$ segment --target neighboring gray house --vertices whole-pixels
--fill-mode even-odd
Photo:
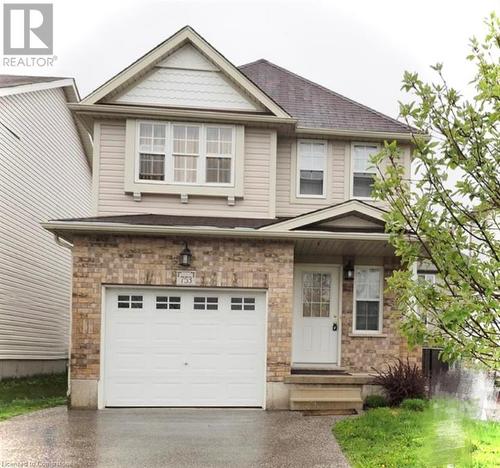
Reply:
[[[40,222],[52,218],[89,213],[91,194],[91,142],[87,133],[77,125],[67,106],[68,102],[79,102],[78,93],[73,79],[64,78],[0,75],[0,378],[60,371],[65,369],[68,354],[71,293],[71,253],[63,242],[55,242],[54,237],[40,226]]]

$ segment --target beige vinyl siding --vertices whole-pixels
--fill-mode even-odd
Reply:
[[[296,139],[290,138],[278,138],[277,153],[276,209],[276,216],[295,216],[337,203],[343,202],[345,198],[345,164],[347,143],[343,141],[328,141],[327,164],[325,183],[327,184],[326,197],[322,199],[297,198],[295,189],[296,171]]]
[[[97,216],[148,213],[178,215],[199,215],[245,217],[270,217],[269,194],[271,157],[272,153],[273,132],[266,129],[245,128],[245,136],[244,199],[236,199],[235,206],[228,206],[227,197],[214,197],[190,196],[187,204],[181,203],[179,195],[156,194],[142,194],[141,202],[134,201],[132,195],[124,192],[125,134],[125,121],[101,121],[100,126],[99,152],[98,159],[98,174],[97,207]]]
[[[0,145],[0,359],[59,359],[67,357],[69,334],[69,317],[71,293],[71,252],[56,243],[52,234],[44,230],[39,223],[51,219],[90,215],[90,169],[71,115],[67,108],[63,89],[54,89],[7,96],[0,99]],[[20,139],[13,136],[5,127],[15,133]]]

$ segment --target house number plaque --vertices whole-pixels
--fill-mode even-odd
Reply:
[[[194,286],[195,284],[195,278],[196,276],[195,271],[177,271],[176,274],[176,285],[181,286]]]

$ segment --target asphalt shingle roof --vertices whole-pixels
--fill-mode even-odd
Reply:
[[[61,219],[56,221],[60,221],[98,223],[121,223],[133,225],[166,226],[212,227],[223,228],[248,228],[255,229],[281,221],[288,218],[261,219],[259,218],[238,218],[226,217],[192,216],[164,215],[157,214],[138,214],[134,215],[124,215]]]
[[[263,59],[240,66],[239,70],[249,78],[293,117],[298,119],[298,127],[364,131],[399,133],[409,133],[412,129],[405,124],[343,96],[272,63]]]

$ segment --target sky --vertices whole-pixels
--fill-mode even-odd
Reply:
[[[417,2],[385,0],[368,1],[356,0],[250,0],[98,0],[54,0],[54,55],[58,56],[53,67],[0,67],[1,73],[74,77],[83,97],[188,23],[234,64],[238,65],[264,58],[346,96],[394,117],[398,116],[398,100],[406,100],[400,89],[404,70],[417,71],[426,79],[433,79],[428,65],[444,61],[444,71],[452,85],[463,89],[472,77],[471,67],[465,62],[469,38],[474,35],[481,37],[485,31],[483,20],[492,11],[498,9],[500,2],[488,0],[421,0]],[[21,3],[14,0],[7,3]]]

